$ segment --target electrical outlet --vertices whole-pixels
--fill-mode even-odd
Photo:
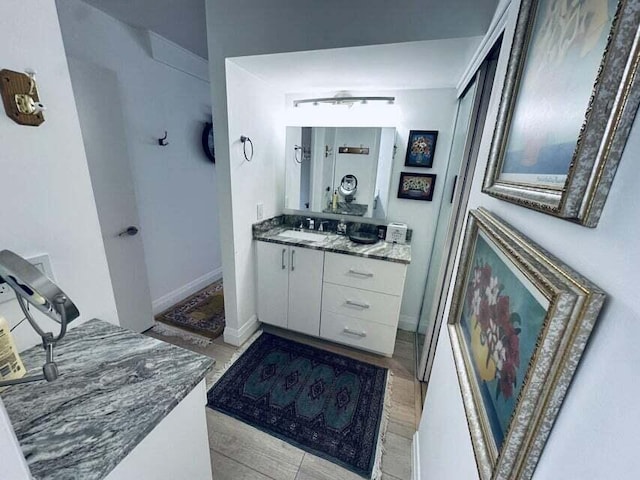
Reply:
[[[257,220],[260,221],[263,219],[264,215],[264,204],[262,203],[258,203],[257,206]]]
[[[16,298],[15,295],[14,291],[9,287],[7,283],[1,283],[0,286],[0,303],[4,303],[8,301],[14,300]]]

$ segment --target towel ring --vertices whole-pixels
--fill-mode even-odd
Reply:
[[[250,162],[252,160],[254,153],[254,147],[252,142],[250,138],[246,136],[242,136],[241,135],[240,140],[243,144],[243,153],[246,160]],[[247,141],[251,146],[251,153],[249,157],[247,154],[246,147]]]

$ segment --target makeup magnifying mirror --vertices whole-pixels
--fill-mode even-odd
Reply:
[[[54,347],[66,334],[67,326],[70,322],[79,317],[79,311],[71,300],[66,296],[62,290],[33,265],[23,258],[8,250],[2,250],[0,254],[0,284],[5,283],[13,289],[16,294],[17,300],[24,315],[34,329],[42,338],[42,345],[46,352],[46,358],[42,374],[29,376],[17,379],[0,381],[0,387],[21,383],[44,380],[53,381],[58,377],[58,369],[56,364],[53,360]],[[43,330],[34,319],[29,310],[28,305],[32,306],[61,325],[58,335]]]

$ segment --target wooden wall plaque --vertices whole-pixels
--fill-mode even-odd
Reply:
[[[32,90],[32,79],[27,74],[4,69],[0,71],[0,91],[7,116],[19,124],[31,126],[40,126],[45,120],[42,112],[35,114],[28,114],[20,113],[16,104],[15,99],[15,94],[30,94],[36,103],[40,101],[36,85],[34,84]]]
[[[343,154],[358,154],[369,155],[369,147],[352,147],[342,146],[344,147],[339,147],[338,152],[338,153]]]

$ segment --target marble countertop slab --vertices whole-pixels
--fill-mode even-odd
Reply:
[[[346,236],[333,233],[325,233],[322,241],[303,240],[281,236],[281,234],[287,230],[291,230],[290,226],[278,225],[264,231],[254,229],[253,235],[256,240],[287,245],[290,245],[313,249],[370,258],[405,264],[409,264],[411,260],[411,245],[403,245],[381,241],[375,244],[359,244],[352,241]],[[314,231],[313,233],[322,233]]]
[[[9,387],[1,395],[33,477],[39,480],[101,480],[136,447],[157,424],[202,380],[213,365],[214,359],[132,332],[102,321],[94,319],[70,330],[57,347],[55,357],[61,376],[51,384],[44,381]],[[39,345],[22,353],[22,358],[29,372],[40,373],[44,360],[44,350]]]

